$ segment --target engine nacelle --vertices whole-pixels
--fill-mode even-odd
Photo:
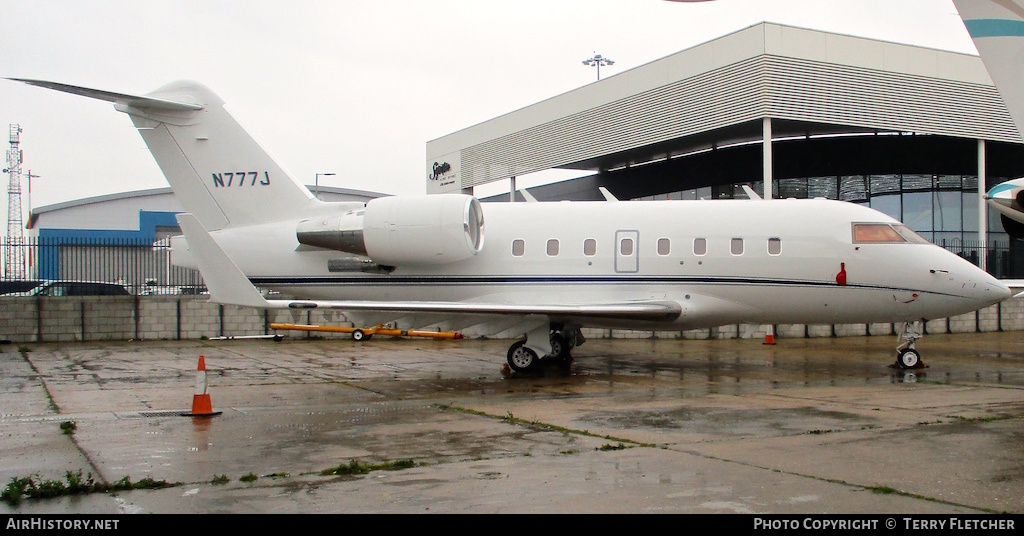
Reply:
[[[349,211],[340,215],[316,218],[299,222],[296,233],[298,241],[302,244],[367,256],[378,264],[391,266],[417,264],[437,265],[460,261],[478,254],[483,246],[483,213],[479,201],[472,196],[459,194],[384,197],[370,200],[363,210]]]

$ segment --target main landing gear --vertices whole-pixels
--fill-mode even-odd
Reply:
[[[586,341],[578,328],[558,328],[552,327],[549,331],[550,352],[541,358],[535,350],[527,346],[529,339],[518,341],[511,345],[507,354],[507,362],[512,371],[519,373],[531,372],[537,369],[543,364],[552,363],[564,369],[568,369],[572,361],[570,350]]]
[[[910,369],[924,368],[925,366],[921,361],[920,353],[915,348],[915,344],[918,339],[922,338],[921,321],[916,321],[912,323],[908,322],[904,322],[899,338],[905,342],[901,343],[897,348],[897,357],[893,368]]]

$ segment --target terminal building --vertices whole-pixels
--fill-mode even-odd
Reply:
[[[536,200],[602,200],[601,186],[620,200],[663,199],[715,199],[745,197],[744,184],[766,198],[830,198],[868,205],[898,219],[923,236],[982,265],[998,277],[1023,277],[1022,244],[1005,234],[999,216],[985,206],[984,192],[1001,182],[1024,175],[1024,144],[979,56],[763,22],[427,142],[426,149],[427,193],[473,192],[483,186],[507,186],[507,193],[483,198],[487,201],[525,200],[515,181],[548,170],[576,170],[581,177],[528,189]]]

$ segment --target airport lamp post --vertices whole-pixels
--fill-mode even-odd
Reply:
[[[599,54],[596,54],[592,57],[584,60],[581,62],[585,65],[597,67],[597,80],[600,81],[600,68],[603,64],[605,66],[614,64],[614,61]]]
[[[318,188],[319,176],[333,176],[336,174],[334,173],[316,173],[315,184],[315,191],[314,193],[315,197],[319,199],[319,190]]]

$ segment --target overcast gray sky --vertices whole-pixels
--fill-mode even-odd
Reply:
[[[0,0],[0,76],[42,79],[127,93],[145,93],[176,79],[198,80],[219,94],[242,125],[299,180],[312,185],[316,173],[337,173],[320,184],[396,194],[420,194],[425,192],[425,147],[426,141],[595,81],[595,70],[580,63],[597,52],[617,62],[601,69],[603,78],[762,21],[779,23],[974,54],[974,48],[950,0],[725,0],[682,4],[660,0],[306,0],[200,1]],[[97,195],[167,186],[165,180],[128,118],[106,103],[0,79],[0,121],[6,134],[9,124],[20,123],[23,172],[41,176],[32,182],[31,204],[35,207]],[[22,178],[23,212],[28,213],[27,180]],[[9,145],[3,133],[3,158]]]

